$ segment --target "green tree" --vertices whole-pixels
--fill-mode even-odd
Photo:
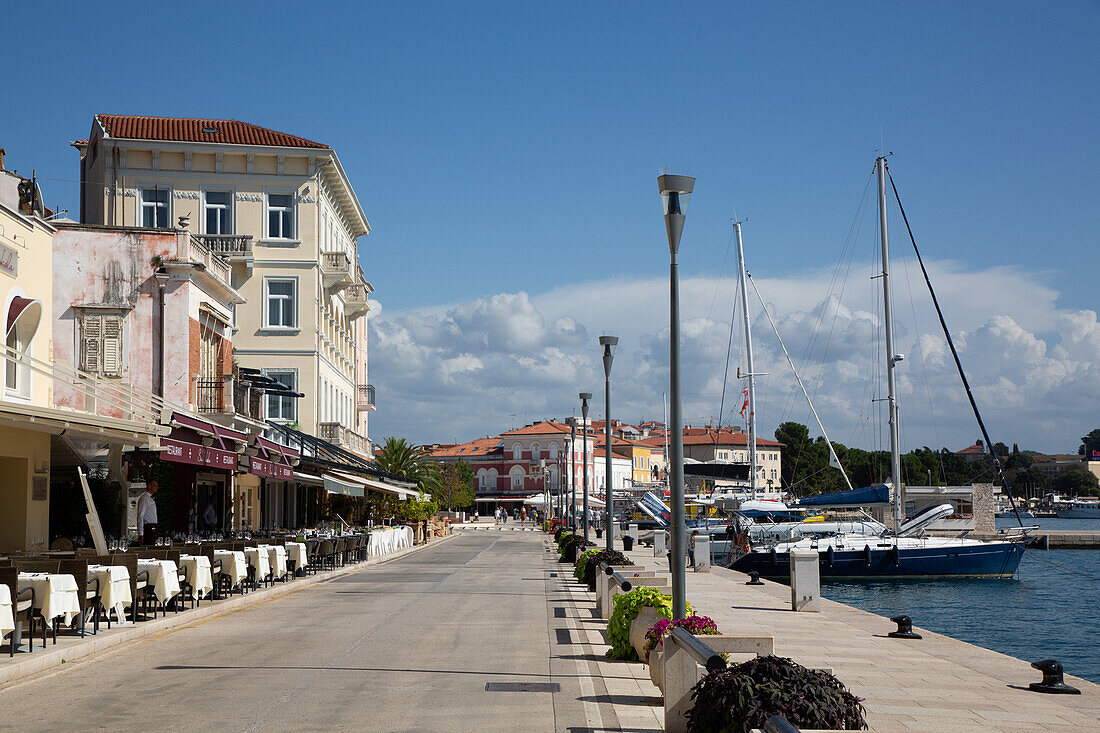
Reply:
[[[419,489],[431,493],[439,490],[440,480],[440,470],[438,465],[430,459],[428,452],[422,448],[411,445],[404,438],[390,437],[385,439],[383,446],[376,455],[376,462],[381,468],[398,477],[416,483]]]
[[[1078,450],[1078,454],[1089,458],[1093,457],[1094,451],[1100,451],[1100,429],[1095,429],[1081,439],[1082,443]]]
[[[1089,494],[1100,495],[1100,482],[1096,475],[1083,466],[1075,466],[1056,476],[1053,481],[1053,488],[1060,493],[1072,495]]]
[[[468,465],[461,462],[457,464],[443,466],[438,489],[433,495],[441,507],[445,507],[449,510],[467,507],[474,502],[474,494],[472,474]],[[463,465],[469,471],[462,471]]]

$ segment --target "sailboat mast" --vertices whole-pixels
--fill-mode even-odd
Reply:
[[[746,271],[743,252],[741,225],[740,221],[733,223],[736,235],[742,309],[744,320],[747,368],[747,387],[749,418],[748,423],[748,445],[750,472],[749,478],[751,499],[756,499],[757,477],[756,436],[754,364],[747,292]]]
[[[879,212],[882,259],[882,271],[883,297],[885,328],[885,342],[887,361],[888,400],[891,459],[891,482],[893,490],[894,529],[896,535],[902,522],[902,494],[900,445],[896,388],[895,368],[902,358],[894,349],[891,292],[889,276],[889,250],[887,224],[885,168],[885,157],[879,157],[876,161],[876,166],[879,194]]]

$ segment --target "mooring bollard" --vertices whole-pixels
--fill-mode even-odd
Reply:
[[[759,572],[755,571],[750,571],[748,574],[751,579],[744,584],[748,585],[764,585],[763,581],[760,580]]]
[[[888,636],[893,638],[912,639],[922,639],[921,635],[912,631],[912,622],[910,617],[906,615],[898,615],[890,618],[890,621],[896,623],[898,627],[896,631],[889,632]]]
[[[1029,689],[1039,692],[1051,694],[1081,694],[1078,689],[1064,683],[1062,664],[1057,660],[1050,659],[1033,662],[1030,666],[1043,672],[1043,681],[1029,684]]]

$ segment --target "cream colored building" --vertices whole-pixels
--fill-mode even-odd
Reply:
[[[358,265],[358,238],[371,232],[368,221],[334,150],[322,143],[237,121],[96,115],[88,139],[74,142],[81,155],[80,219],[83,223],[168,228],[183,226],[232,264],[232,285],[246,301],[235,309],[232,340],[238,366],[257,368],[304,395],[299,399],[267,395],[266,417],[361,453],[369,452],[367,413],[374,409],[373,388],[368,387],[366,369],[366,319],[370,286]]]

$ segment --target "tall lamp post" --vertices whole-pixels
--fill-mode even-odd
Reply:
[[[614,506],[612,490],[612,432],[610,412],[610,386],[609,379],[612,366],[614,351],[619,339],[613,336],[600,336],[599,341],[602,348],[602,358],[605,374],[605,476],[606,550],[613,550],[613,510]]]
[[[658,186],[662,201],[670,255],[670,424],[667,429],[670,437],[670,495],[672,522],[672,545],[670,554],[673,606],[673,620],[686,617],[686,575],[685,570],[687,537],[684,510],[682,413],[682,400],[680,370],[680,328],[678,267],[677,256],[689,201],[695,181],[692,177],[676,175],[663,175],[658,177]]]
[[[587,420],[590,401],[592,397],[591,393],[583,392],[578,394],[581,400],[582,420],[582,511],[583,540],[587,543],[589,539],[588,475],[587,456]]]
[[[571,498],[569,504],[567,516],[569,520],[572,532],[576,533],[576,519],[575,515],[576,503],[576,486],[575,463],[575,443],[576,421],[574,417],[568,417],[567,422],[570,427],[570,436],[569,461],[568,468],[570,476],[571,490]]]

